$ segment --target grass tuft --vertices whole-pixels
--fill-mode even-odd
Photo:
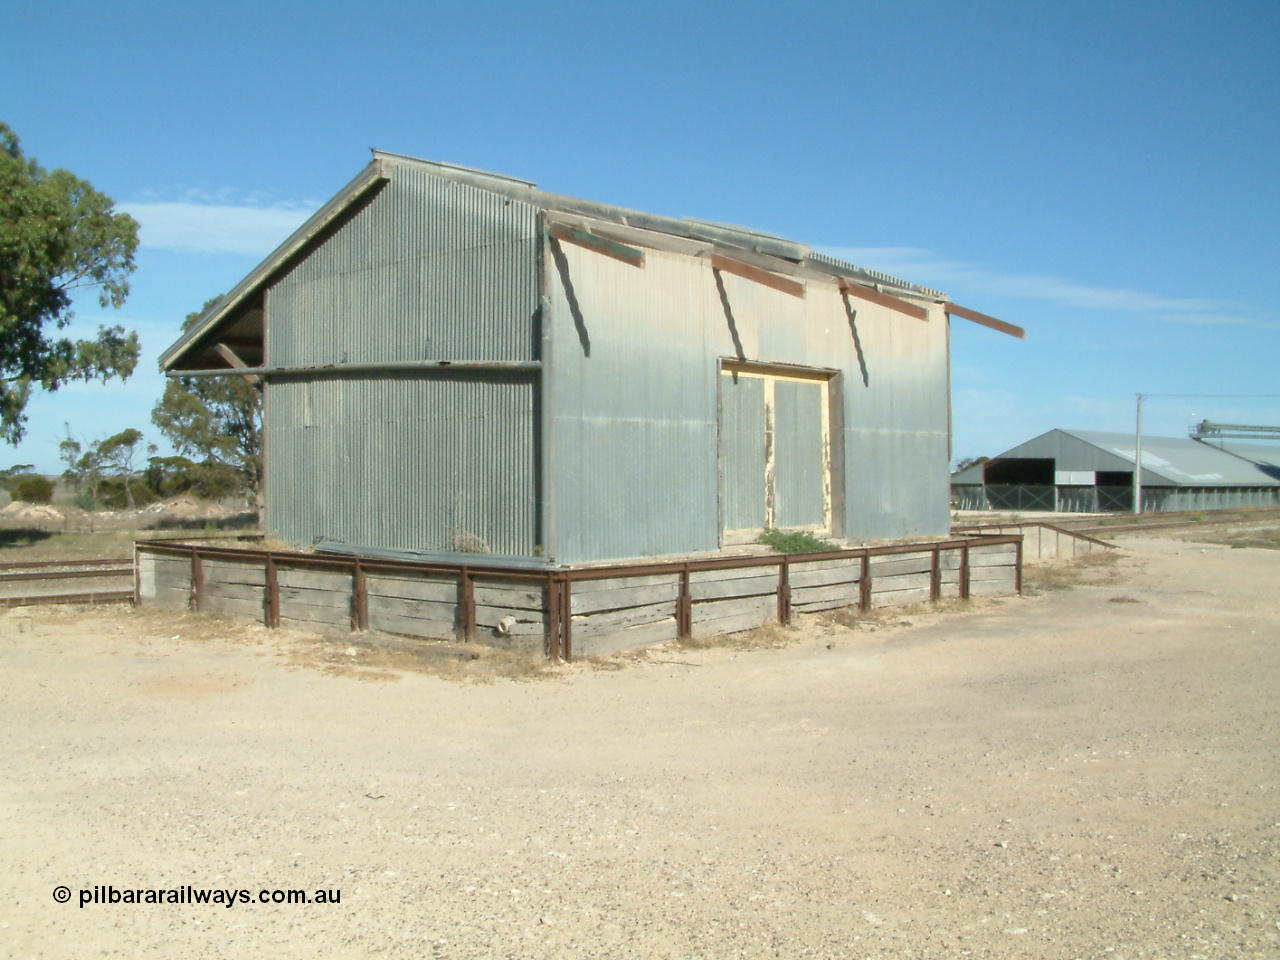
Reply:
[[[770,528],[762,532],[757,542],[783,554],[800,554],[833,551],[839,549],[836,545],[820,539],[805,531],[786,531]]]

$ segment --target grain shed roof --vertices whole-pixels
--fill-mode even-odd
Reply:
[[[1142,439],[1143,482],[1176,486],[1212,487],[1227,486],[1280,486],[1280,447],[1265,444],[1208,442],[1187,438],[1175,438],[1144,435]],[[1001,453],[991,460],[1056,457],[1059,470],[1073,470],[1071,445],[1063,440],[1070,438],[1091,446],[1113,461],[1106,468],[1119,470],[1132,469],[1135,459],[1135,435],[1128,433],[1056,429]],[[953,475],[954,483],[983,483],[983,465],[979,464]]]
[[[948,312],[1019,337],[1024,335],[1023,329],[951,303],[943,292],[818,253],[805,244],[741,226],[700,219],[669,217],[547,192],[532,182],[483,170],[374,150],[372,160],[362,171],[185,332],[159,359],[162,370],[175,371],[214,345],[214,340],[247,343],[262,334],[262,291],[306,255],[313,246],[343,223],[347,212],[365,202],[392,177],[397,167],[415,167],[440,177],[526,203],[545,211],[548,221],[624,243],[631,242],[677,252],[703,255],[710,251],[722,252],[759,269],[819,281],[856,284],[858,291],[872,299],[905,298],[945,303]]]

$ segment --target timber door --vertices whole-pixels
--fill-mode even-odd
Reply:
[[[720,499],[724,543],[751,542],[766,528],[805,530],[820,534],[831,533],[831,485],[829,383],[828,377],[769,372],[768,368],[726,363],[720,376]]]

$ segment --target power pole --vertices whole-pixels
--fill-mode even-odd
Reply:
[[[1142,511],[1142,484],[1141,480],[1142,456],[1143,408],[1145,394],[1137,393],[1136,402],[1135,466],[1133,488],[1133,513],[1139,515]]]

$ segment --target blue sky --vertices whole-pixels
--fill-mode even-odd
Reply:
[[[781,234],[949,292],[958,302],[1028,327],[1025,343],[957,321],[954,344],[956,455],[992,454],[1052,427],[1131,430],[1134,392],[1279,394],[1280,318],[1271,289],[1280,250],[1280,6],[1273,2],[1135,3],[968,2],[615,4],[199,3],[76,4],[53,1],[6,10],[7,53],[0,61],[0,115],[46,167],[63,166],[90,180],[142,221],[142,243],[130,301],[115,314],[82,303],[77,326],[117,321],[140,332],[146,351],[139,373],[126,384],[74,386],[32,402],[28,440],[0,456],[53,472],[64,422],[81,437],[137,426],[159,441],[148,415],[163,386],[154,364],[187,313],[230,286],[368,161],[368,146],[511,173],[556,191],[656,212],[738,222]],[[1280,399],[1155,399],[1147,406],[1150,432],[1180,435],[1194,418],[1280,424]]]

